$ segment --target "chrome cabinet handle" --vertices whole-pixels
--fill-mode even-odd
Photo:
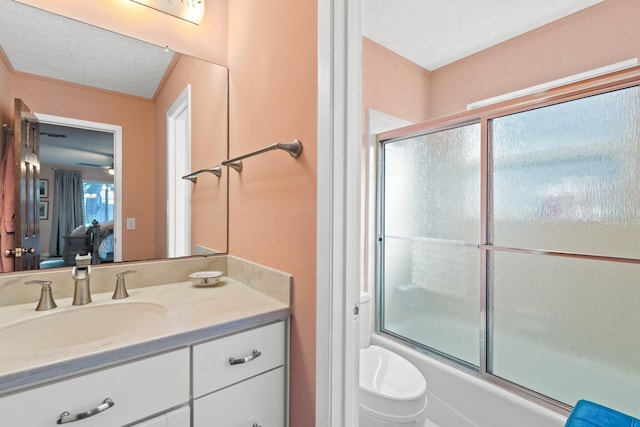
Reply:
[[[236,358],[232,357],[228,359],[231,366],[232,365],[241,364],[249,362],[261,356],[261,352],[257,350],[253,350],[251,355],[241,358]]]
[[[109,398],[106,398],[101,405],[97,407],[84,412],[72,415],[67,411],[63,412],[59,417],[56,424],[61,424],[68,423],[88,418],[106,410],[114,406],[115,403]]]

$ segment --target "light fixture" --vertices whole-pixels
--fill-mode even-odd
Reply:
[[[141,4],[187,21],[196,24],[200,24],[204,16],[205,0],[130,0],[134,2]]]
[[[113,175],[115,175],[115,171],[114,169],[113,162],[107,169],[108,174]]]

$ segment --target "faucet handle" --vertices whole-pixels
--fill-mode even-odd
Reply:
[[[38,280],[33,280],[31,281],[24,282],[24,284],[38,284],[42,286],[40,300],[35,310],[38,311],[44,311],[56,308],[57,306],[52,296],[51,287],[52,281]]]
[[[128,271],[117,273],[116,276],[117,277],[116,286],[112,299],[121,299],[129,297],[125,284],[125,280],[124,276],[131,273],[135,273],[135,270],[128,270]]]

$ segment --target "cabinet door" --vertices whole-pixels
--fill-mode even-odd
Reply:
[[[254,426],[267,427],[283,427],[285,423],[285,387],[284,368],[280,367],[270,371],[216,392],[202,397],[194,401],[194,427],[250,427]]]
[[[132,427],[190,427],[190,411],[189,407],[184,407],[158,416],[143,422],[134,424]]]
[[[184,407],[171,412],[167,414],[167,427],[191,427],[191,413],[189,407]]]
[[[67,420],[78,414],[92,415],[71,424],[80,427],[108,427],[121,426],[187,402],[189,398],[189,349],[184,349],[92,373],[0,398],[0,426],[53,427],[59,418]],[[98,412],[95,408],[109,406],[103,402],[108,398],[114,405]],[[62,418],[63,411],[70,413]]]

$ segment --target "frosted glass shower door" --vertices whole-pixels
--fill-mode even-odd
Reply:
[[[489,373],[573,406],[578,399],[591,399],[640,416],[640,332],[640,211],[640,91],[637,86],[493,119],[490,124],[492,137],[490,148],[493,162],[490,215],[489,275],[491,286],[491,350],[488,367]]]
[[[383,295],[381,329],[475,366],[479,364],[478,346],[479,334],[479,289],[480,261],[478,245],[480,234],[480,124],[473,124],[407,139],[383,143],[382,214],[384,218],[381,243],[382,287]]]

